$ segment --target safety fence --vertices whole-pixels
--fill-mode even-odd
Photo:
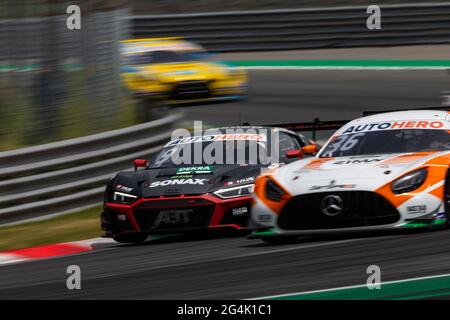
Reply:
[[[56,1],[38,0],[19,1],[15,0],[1,0],[0,6],[0,105],[2,112],[0,119],[0,150],[6,150],[21,146],[33,145],[72,138],[127,126],[137,123],[129,113],[134,109],[129,107],[127,93],[123,90],[120,75],[120,59],[119,50],[120,40],[130,38],[129,13],[127,8],[116,1],[85,0],[81,1],[60,0]],[[70,29],[67,25],[70,16],[67,12],[70,5],[80,5],[80,29]]]

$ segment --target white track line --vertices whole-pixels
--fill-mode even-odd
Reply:
[[[303,295],[319,293],[336,291],[350,289],[355,289],[365,287],[368,285],[363,283],[362,285],[358,285],[332,288],[319,290],[299,292],[284,294],[268,296],[261,297],[248,299],[249,300],[258,300],[278,298],[286,297]],[[381,282],[380,285],[384,285],[400,283],[422,280],[424,280],[445,277],[449,277],[450,274],[442,274],[440,275],[428,276],[412,278],[400,280],[389,281],[385,282]]]
[[[320,243],[291,247],[265,251],[247,254],[235,256],[231,258],[249,257],[275,253],[286,252],[296,250],[312,248],[326,246],[351,242],[357,241],[362,239],[364,238],[356,238],[358,239],[353,239],[343,240],[328,242]]]

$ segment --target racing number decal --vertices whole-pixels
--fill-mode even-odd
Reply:
[[[339,151],[343,152],[348,151],[352,149],[357,145],[360,140],[359,138],[364,136],[366,134],[364,133],[357,133],[359,134],[347,135],[343,135],[336,137],[334,141],[327,147],[327,151],[323,153],[322,157],[334,157],[338,155],[334,154]]]
[[[358,137],[361,137],[365,135],[364,133],[358,133],[360,134],[355,134],[348,137],[348,139],[346,139],[343,141],[343,145],[341,146],[340,151],[348,151],[354,148],[359,141]],[[345,140],[345,144],[344,142]]]
[[[176,153],[176,148],[171,148],[159,156],[157,160],[155,160],[154,166],[156,167],[163,166],[163,164],[167,163],[167,161],[171,159],[172,155]]]

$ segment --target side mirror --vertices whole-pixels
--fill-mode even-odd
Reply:
[[[138,159],[134,160],[134,162],[135,172],[140,167],[147,168],[148,166],[148,161],[144,159]]]
[[[296,149],[292,150],[288,150],[286,153],[287,158],[301,158],[303,157],[303,153],[301,149]]]
[[[307,145],[301,148],[302,155],[310,155],[314,154],[318,152],[318,149],[316,145]]]
[[[286,153],[287,158],[301,158],[305,155],[312,155],[318,152],[318,149],[316,145],[306,145],[300,149],[288,150]]]

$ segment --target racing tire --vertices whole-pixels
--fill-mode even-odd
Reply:
[[[120,236],[116,236],[113,238],[116,242],[123,243],[128,243],[137,244],[145,242],[146,238],[147,240],[147,235],[118,235]]]
[[[450,228],[450,168],[449,170],[446,177],[444,191],[444,204],[446,220],[446,227],[449,228]]]
[[[277,245],[288,244],[296,243],[297,242],[299,237],[297,236],[277,236],[273,237],[269,237],[261,238],[262,242],[263,241],[267,244]]]

